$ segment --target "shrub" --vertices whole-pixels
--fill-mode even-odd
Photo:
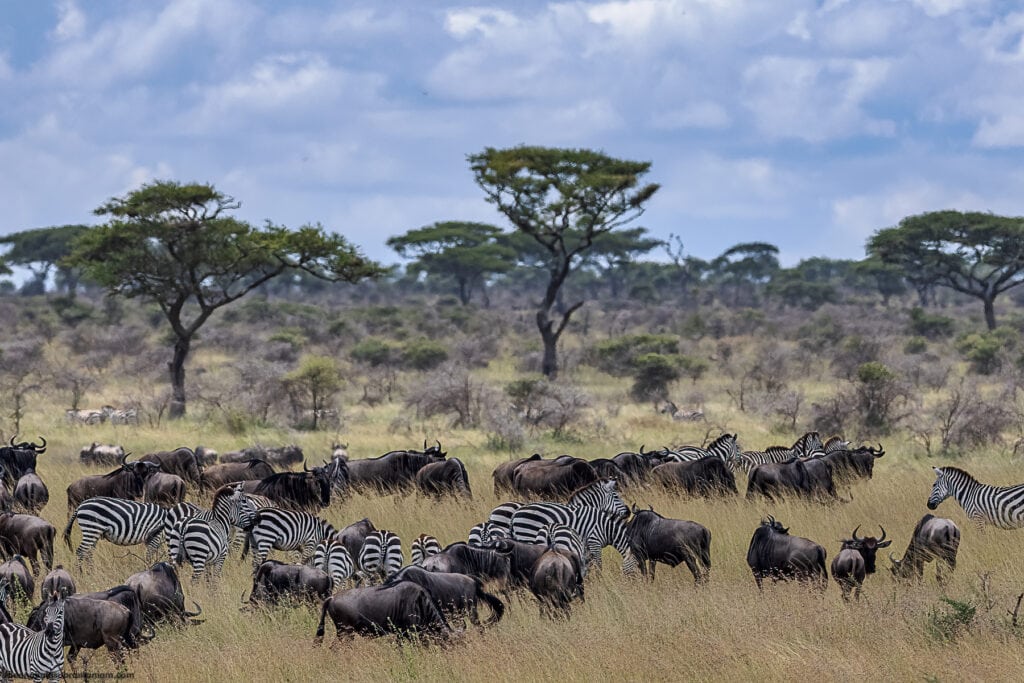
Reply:
[[[905,402],[908,397],[905,389],[894,372],[881,362],[872,361],[858,366],[854,389],[858,411],[865,427],[871,432],[888,433],[896,419],[894,412],[899,403]]]
[[[927,339],[921,336],[913,336],[906,341],[903,348],[904,354],[913,355],[924,353],[927,349],[928,346]]]
[[[463,368],[449,364],[439,368],[430,374],[413,394],[406,401],[406,406],[415,408],[417,417],[421,418],[442,415],[451,416],[451,427],[473,428],[479,425],[484,415],[486,406],[497,404],[492,392],[470,376],[469,371]]]
[[[590,362],[604,372],[617,376],[628,376],[634,372],[634,360],[646,354],[678,354],[678,338],[672,335],[639,334],[641,335],[626,335],[598,343],[592,350]]]
[[[544,378],[532,378],[512,382],[505,387],[505,392],[511,400],[515,411],[521,421],[534,428],[550,428],[554,437],[564,437],[570,428],[582,418],[583,409],[590,405],[590,399],[585,393],[575,387],[564,382],[553,383]]]
[[[402,352],[401,360],[404,367],[423,371],[432,370],[448,360],[449,355],[447,349],[440,343],[425,339],[420,339],[407,343]]]
[[[910,321],[908,327],[909,332],[914,335],[922,336],[928,339],[933,340],[950,337],[954,330],[954,319],[944,316],[925,312],[923,308],[917,307],[910,310]]]
[[[633,359],[633,384],[631,388],[631,396],[638,401],[668,399],[668,385],[678,380],[681,375],[679,367],[674,357],[656,353],[646,353]]]
[[[843,339],[833,359],[832,363],[837,375],[849,380],[863,365],[872,361],[878,361],[881,354],[881,343],[872,339],[865,338],[859,335],[852,335]]]
[[[971,333],[960,337],[956,343],[956,348],[970,364],[970,369],[977,374],[988,375],[998,371],[1002,365],[1004,356],[1004,350],[1008,351],[1016,347],[1017,337],[1015,332],[1007,328],[1001,328],[993,331],[982,333]]]
[[[367,337],[355,345],[350,352],[352,359],[372,366],[389,365],[394,364],[399,356],[399,348],[393,342],[374,337]]]
[[[677,363],[679,368],[683,375],[689,377],[695,384],[705,373],[709,367],[709,362],[701,358],[685,356],[678,356]]]
[[[929,611],[926,627],[928,634],[937,641],[944,642],[953,641],[973,625],[977,610],[971,602],[959,601],[946,597],[941,597],[941,605],[933,608]]]
[[[798,327],[797,332],[800,347],[810,351],[819,352],[827,348],[834,347],[843,338],[845,334],[841,324],[829,315],[821,315],[810,322]]]

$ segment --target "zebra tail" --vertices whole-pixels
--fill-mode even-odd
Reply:
[[[73,550],[71,539],[71,531],[79,512],[77,507],[69,520],[63,532],[63,538],[69,550]]]
[[[483,625],[488,626],[495,624],[501,620],[505,611],[505,605],[498,597],[483,590],[482,582],[477,580],[476,584],[477,600],[485,602],[493,614]]]
[[[322,641],[325,629],[325,620],[332,598],[327,598],[324,602],[322,608],[321,615],[316,633],[315,632],[316,643]]]

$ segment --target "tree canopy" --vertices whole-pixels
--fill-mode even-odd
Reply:
[[[320,225],[307,225],[293,231],[268,222],[260,229],[228,215],[241,204],[208,184],[156,181],[118,198],[112,198],[95,211],[109,220],[84,232],[75,242],[72,254],[62,263],[80,268],[110,293],[154,301],[166,316],[175,338],[174,355],[169,365],[173,395],[170,413],[174,418],[185,414],[185,363],[193,337],[214,311],[240,298],[263,283],[284,273],[300,271],[324,280],[353,282],[380,274],[380,267],[363,256],[341,236],[326,233]]]
[[[70,294],[74,294],[78,283],[78,278],[75,269],[62,265],[61,260],[70,254],[74,241],[90,227],[76,224],[26,230],[0,237],[0,244],[6,244],[11,246],[4,256],[7,263],[26,267],[33,273],[33,281],[28,284],[28,291],[42,293],[51,269],[57,268],[58,285],[65,287]]]
[[[656,184],[640,185],[640,178],[649,171],[651,163],[616,159],[594,150],[519,146],[505,149],[486,148],[480,153],[467,156],[471,169],[488,202],[494,204],[519,232],[529,236],[547,252],[548,281],[536,315],[537,324],[544,344],[543,373],[550,378],[557,376],[557,342],[574,312],[584,304],[582,300],[556,310],[559,292],[569,275],[598,238],[637,219],[644,211],[644,205],[660,187]]]
[[[988,329],[996,328],[994,301],[999,294],[1024,283],[1024,218],[999,216],[989,213],[946,210],[913,215],[902,219],[897,226],[879,230],[868,241],[869,254],[888,264],[899,266],[908,280],[916,286],[932,284],[947,287],[982,300]]]

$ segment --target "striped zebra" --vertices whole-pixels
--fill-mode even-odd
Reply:
[[[371,577],[385,580],[400,569],[404,563],[404,557],[401,546],[401,539],[397,534],[386,530],[379,530],[369,534],[366,538],[358,556],[358,563],[360,578],[368,581]]]
[[[82,532],[82,540],[75,552],[79,563],[91,559],[96,544],[102,537],[115,544],[125,546],[145,543],[147,547],[147,561],[152,561],[152,557],[157,551],[162,540],[166,510],[158,505],[108,497],[93,497],[79,504],[69,520],[63,534],[66,545],[71,548],[71,530],[77,518]]]
[[[192,503],[182,502],[167,509],[164,521],[164,536],[170,560],[173,564],[177,556],[180,538],[179,527],[187,520],[192,518],[210,514],[210,512]]]
[[[43,629],[37,632],[19,624],[11,623],[0,624],[0,678],[5,681],[12,677],[31,678],[38,683],[48,676],[52,683],[57,683],[61,678],[65,659],[64,644],[64,623],[65,601],[63,596],[51,597],[45,608]]]
[[[697,460],[707,457],[717,457],[724,460],[730,471],[734,471],[739,452],[736,434],[723,434],[705,448],[693,446],[687,446],[669,451],[666,462],[688,462]]]
[[[513,516],[511,532],[514,540],[530,543],[535,543],[543,528],[556,524],[566,525],[575,532],[587,547],[590,562],[600,568],[602,548],[609,545],[613,546],[623,558],[623,572],[630,575],[639,567],[628,543],[626,524],[616,515],[595,507],[566,505],[555,503],[534,503],[521,507]]]
[[[478,524],[471,528],[468,535],[467,541],[470,546],[479,548],[490,542],[496,538],[507,538],[507,527],[500,527],[489,521]],[[509,514],[509,525],[511,516]],[[520,505],[517,503],[517,510]]]
[[[246,556],[251,548],[253,552],[253,567],[254,573],[266,559],[271,549],[299,552],[301,562],[307,561],[313,554],[317,545],[325,538],[333,534],[335,530],[328,522],[310,513],[272,508],[265,508],[256,511],[248,527],[242,557]]]
[[[818,432],[808,432],[799,438],[791,447],[773,446],[761,451],[745,451],[737,456],[736,461],[743,470],[749,474],[750,470],[757,465],[783,462],[798,457],[818,457],[824,454],[824,448]]]
[[[174,562],[178,552],[179,532],[179,526],[189,519],[194,518],[209,520],[213,518],[213,512],[190,503],[184,502],[168,508],[164,526],[164,530],[170,561]],[[244,545],[246,521],[251,522],[253,515],[257,510],[269,507],[277,507],[268,497],[243,492],[238,503],[239,507],[238,521],[233,522],[234,527],[229,549],[238,550]]]
[[[421,534],[411,543],[411,556],[412,564],[419,565],[427,558],[440,553],[443,548],[436,537],[426,534]]]
[[[1003,529],[1012,529],[1024,527],[1024,484],[1004,487],[982,484],[964,470],[954,467],[936,467],[935,470],[937,477],[927,502],[927,507],[934,511],[942,501],[952,496],[961,506],[971,520],[981,529],[988,523]]]
[[[180,538],[174,560],[179,565],[186,560],[191,564],[193,570],[192,581],[197,582],[209,563],[217,574],[221,573],[228,550],[233,526],[237,526],[245,513],[247,501],[243,498],[240,485],[233,486],[229,485],[218,490],[213,499],[210,512],[199,516],[195,516],[182,521],[176,530]]]
[[[582,571],[582,578],[585,578],[589,553],[585,544],[574,530],[565,524],[552,524],[540,530],[535,542],[554,549],[563,550],[576,556],[579,560]]]
[[[313,566],[326,572],[332,578],[332,591],[337,591],[354,573],[354,562],[348,550],[341,541],[331,538],[326,538],[316,546],[313,557]]]
[[[622,519],[629,517],[629,510],[619,493],[616,479],[601,479],[586,485],[578,489],[570,495],[567,504],[572,507],[588,507],[600,509]],[[492,528],[498,529],[507,532],[511,530],[513,515],[525,505],[517,502],[506,502],[493,509],[486,523],[490,524]]]
[[[851,442],[838,436],[833,436],[828,439],[823,446],[821,455],[827,455],[836,452],[849,450]]]

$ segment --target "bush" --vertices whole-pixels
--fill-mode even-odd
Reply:
[[[402,352],[402,365],[407,368],[424,371],[431,370],[448,360],[449,355],[447,349],[440,343],[425,339],[420,339],[406,344]]]
[[[569,429],[582,418],[583,409],[590,404],[589,398],[583,391],[563,382],[553,383],[544,378],[532,378],[512,382],[505,387],[505,393],[511,399],[514,410],[521,421],[532,427],[550,428],[554,437],[564,437]]]
[[[904,402],[908,398],[906,389],[902,385],[894,372],[881,362],[871,361],[858,367],[854,389],[858,411],[865,427],[871,432],[888,433],[896,419],[894,412],[899,403]]]
[[[977,610],[971,602],[958,601],[944,596],[940,601],[944,604],[930,610],[926,626],[926,630],[931,637],[940,642],[949,642],[954,640],[964,632],[969,630],[973,624]]]
[[[709,367],[709,362],[701,358],[685,356],[679,356],[677,360],[679,368],[683,375],[689,377],[695,384],[705,373]]]
[[[798,328],[797,332],[800,348],[811,351],[819,352],[836,345],[846,335],[841,324],[829,315],[821,315],[812,321]]]
[[[367,337],[359,342],[350,350],[351,359],[374,366],[390,365],[395,363],[399,356],[399,349],[397,345],[389,341],[374,337]]]
[[[880,342],[857,335],[852,335],[843,339],[833,359],[832,363],[837,375],[846,379],[851,379],[856,371],[866,363],[879,360],[882,348]]]
[[[668,396],[668,385],[678,380],[681,375],[680,370],[674,357],[656,353],[648,353],[636,357],[633,361],[633,377],[634,381],[630,392],[632,397],[637,401],[656,400],[665,400]]]
[[[971,371],[983,375],[988,375],[998,371],[1001,367],[1005,356],[1004,351],[1011,351],[1017,345],[1017,333],[1007,327],[983,333],[973,333],[962,336],[956,341],[956,348],[969,363]]]
[[[491,391],[472,378],[466,369],[449,364],[441,367],[430,374],[406,402],[407,407],[415,408],[417,417],[421,418],[442,415],[451,416],[451,428],[471,428],[479,425],[484,415],[486,406],[497,404],[496,398]]]
[[[627,376],[634,373],[634,360],[646,354],[678,354],[678,338],[672,335],[640,334],[642,335],[627,335],[604,341],[594,346],[590,354],[590,362],[604,372],[617,376]]]
[[[927,351],[928,345],[926,338],[919,336],[915,336],[908,339],[904,345],[903,350],[904,353],[910,355],[915,355],[923,353]]]
[[[915,307],[910,312],[910,322],[907,328],[911,334],[924,337],[930,340],[952,337],[954,330],[954,319],[936,314],[927,314],[923,308]]]

